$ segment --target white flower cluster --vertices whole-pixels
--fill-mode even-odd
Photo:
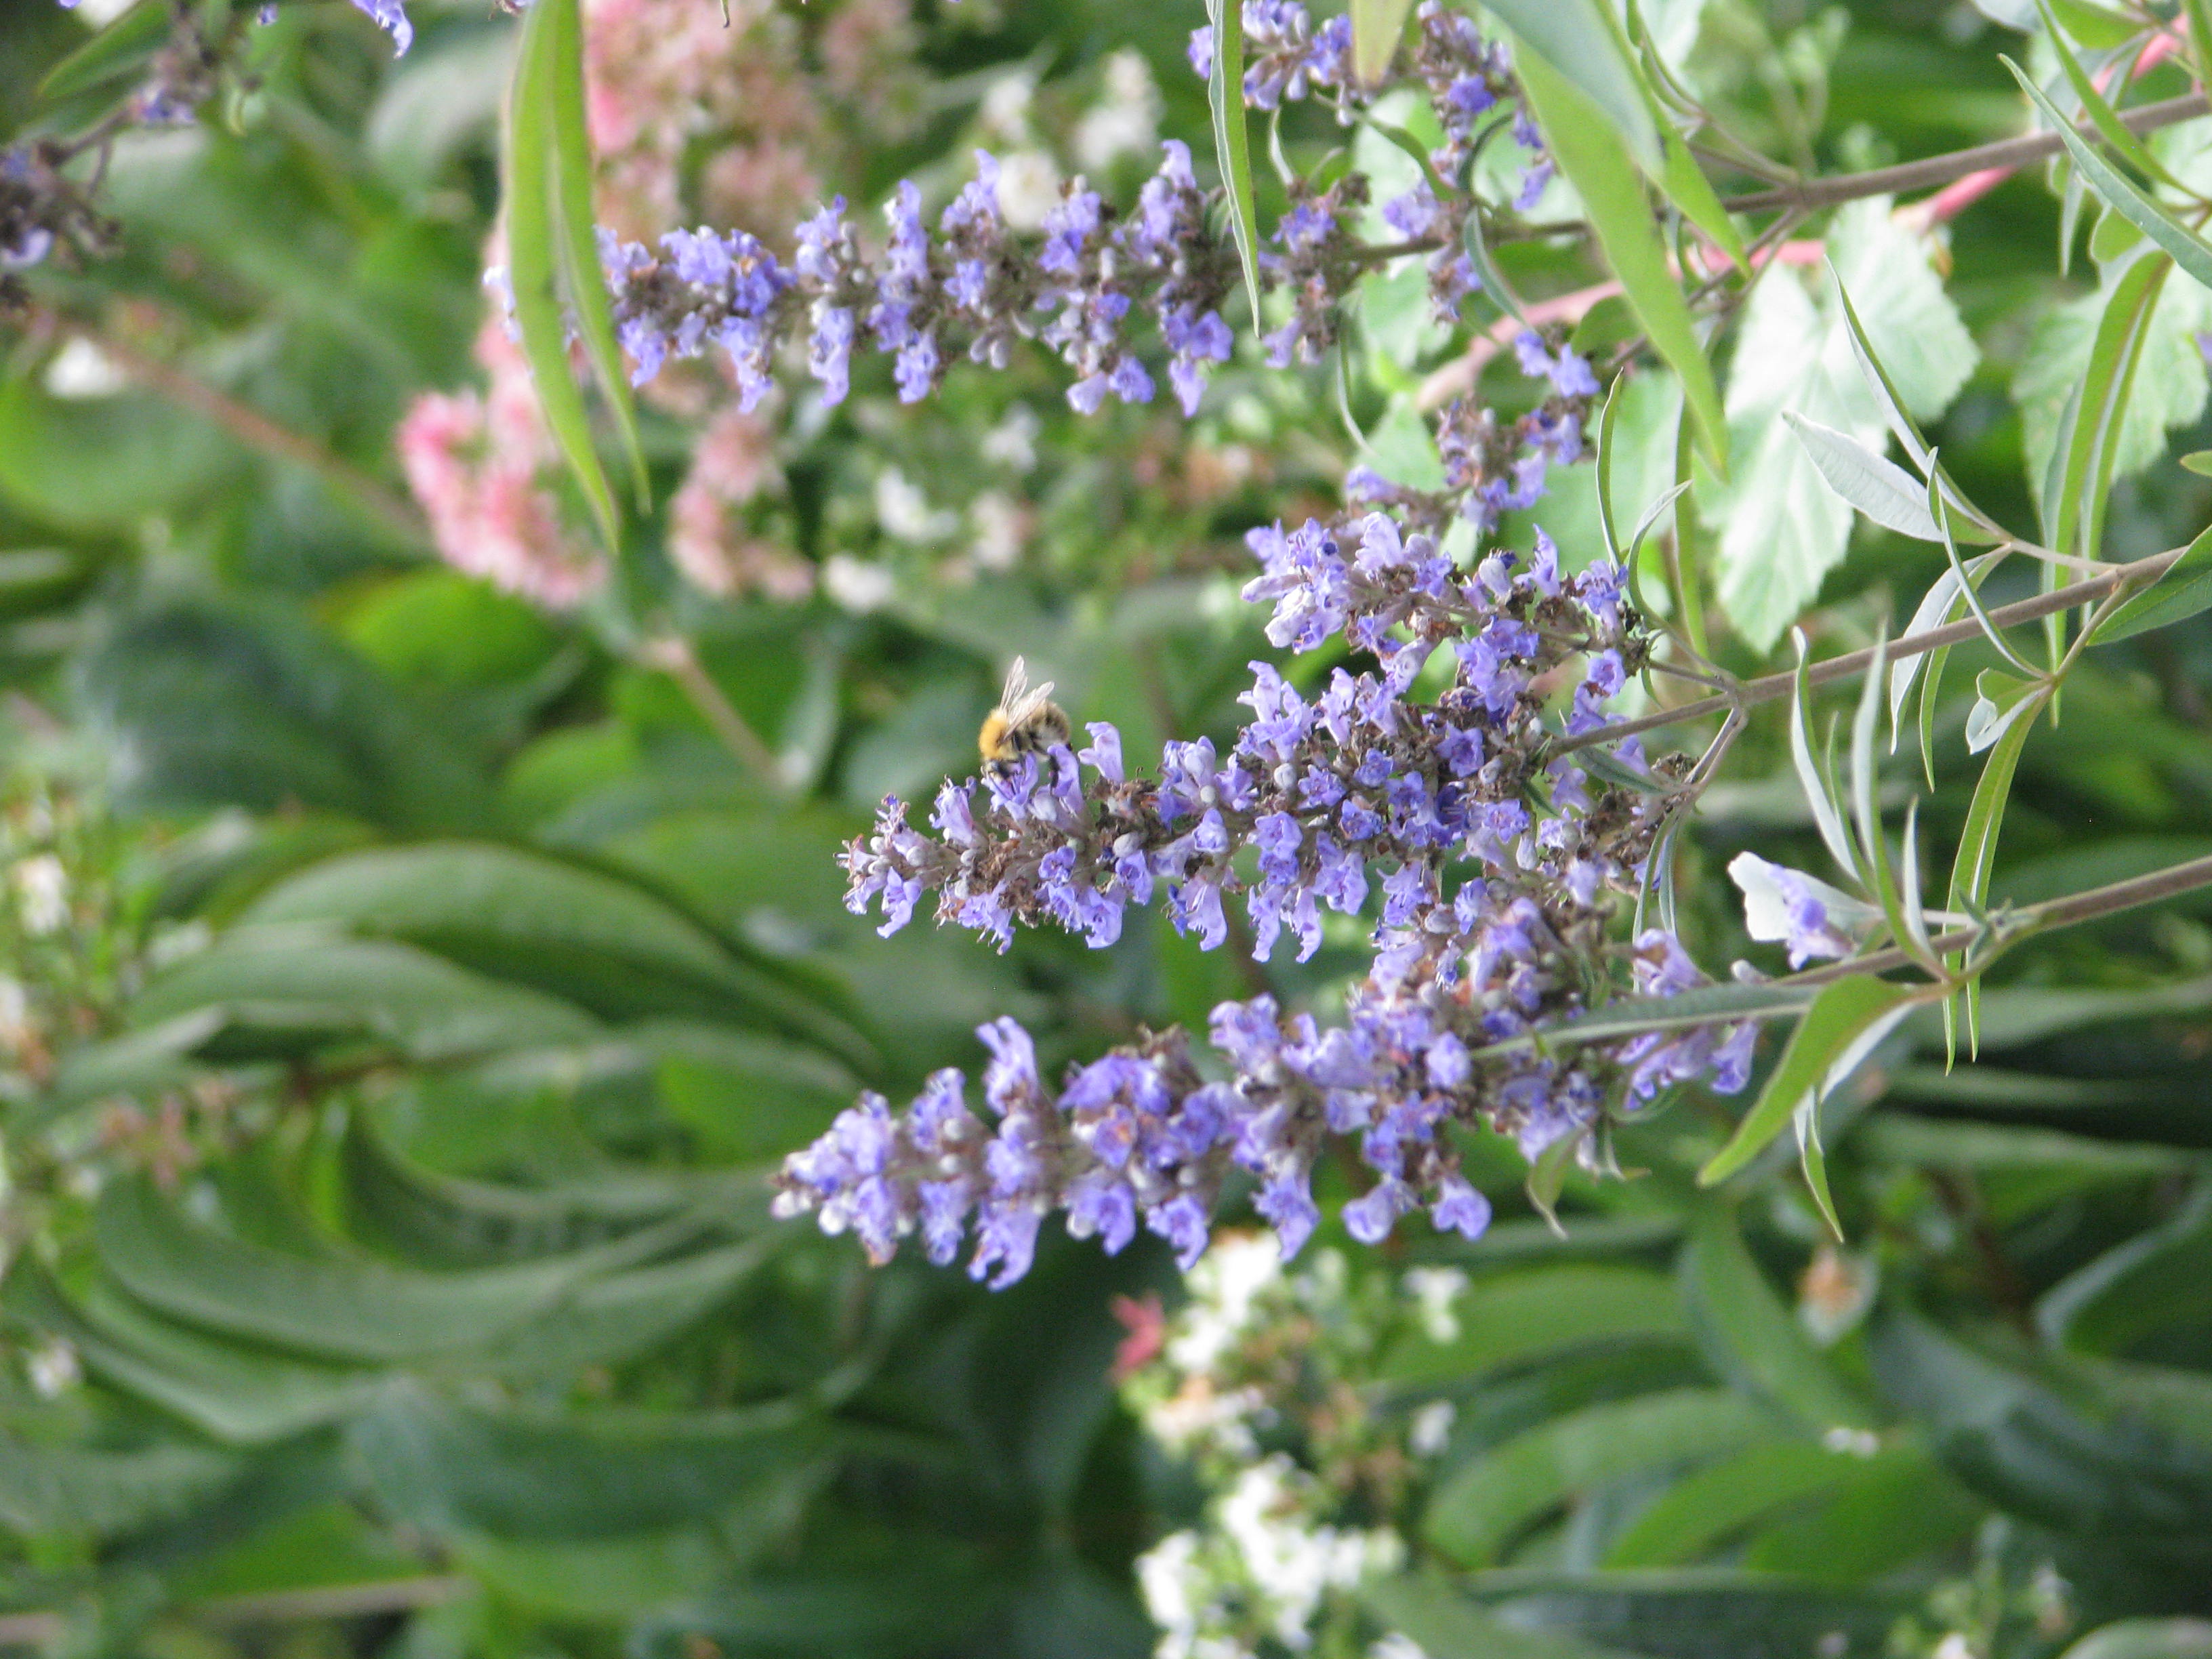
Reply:
[[[1415,1269],[1398,1282],[1357,1284],[1342,1253],[1322,1249],[1297,1274],[1287,1274],[1272,1233],[1222,1233],[1187,1277],[1190,1299],[1162,1329],[1157,1357],[1130,1380],[1129,1396],[1150,1436],[1172,1455],[1192,1462],[1212,1491],[1200,1524],[1168,1535],[1138,1561],[1140,1589],[1159,1634],[1157,1659],[1252,1659],[1261,1651],[1342,1651],[1361,1620],[1352,1598],[1363,1581],[1403,1567],[1407,1545],[1395,1527],[1345,1525],[1346,1489],[1331,1474],[1330,1453],[1302,1418],[1297,1379],[1355,1370],[1374,1357],[1388,1334],[1404,1328],[1435,1335],[1466,1279],[1453,1269]],[[1364,1448],[1389,1443],[1400,1467],[1414,1468],[1443,1451],[1454,1409],[1438,1400],[1395,1422],[1370,1421]],[[1370,1659],[1425,1659],[1416,1644],[1393,1632],[1370,1644]],[[1341,1405],[1341,1386],[1322,1388]]]

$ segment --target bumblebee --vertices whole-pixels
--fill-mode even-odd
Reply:
[[[987,715],[979,733],[978,746],[984,768],[1002,777],[1008,775],[1024,755],[1042,755],[1070,742],[1071,726],[1067,714],[1048,698],[1054,684],[1048,682],[1033,688],[1028,685],[1025,661],[1018,656],[1011,665],[998,706]]]

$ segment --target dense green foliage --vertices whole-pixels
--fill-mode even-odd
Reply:
[[[1048,1069],[1269,989],[1325,1013],[1361,969],[1365,927],[1338,916],[1297,966],[1215,952],[1133,911],[1125,938],[1024,930],[1005,956],[955,928],[884,938],[844,909],[839,850],[888,794],[975,769],[975,731],[1017,653],[1048,666],[1077,720],[1111,720],[1135,767],[1165,738],[1227,743],[1262,611],[1238,602],[1247,528],[1332,510],[1346,468],[1431,485],[1424,381],[1460,372],[1415,259],[1366,277],[1344,350],[1318,368],[1270,373],[1247,342],[1187,423],[1165,401],[1085,417],[1045,355],[962,374],[920,410],[856,366],[854,396],[736,414],[720,374],[696,366],[638,399],[639,498],[605,396],[571,412],[596,417],[605,501],[544,431],[524,440],[534,579],[439,554],[436,489],[403,471],[395,430],[488,374],[495,448],[526,379],[481,280],[501,201],[501,113],[523,27],[474,0],[417,6],[404,57],[353,8],[279,6],[246,46],[250,77],[188,123],[124,132],[101,180],[104,249],[27,274],[0,381],[0,1644],[189,1658],[1141,1655],[1159,1641],[1137,1581],[1187,1535],[1233,1579],[1255,1468],[1274,1470],[1262,1520],[1387,1541],[1309,1608],[1315,1652],[1588,1659],[2085,1659],[2212,1653],[2212,895],[2201,888],[2018,946],[1978,992],[1977,1051],[1932,1003],[1819,1109],[1839,1243],[1784,1137],[1702,1187],[1752,1097],[1691,1091],[1619,1130],[1628,1179],[1558,1166],[1558,1232],[1510,1140],[1470,1133],[1464,1150],[1500,1219],[1472,1244],[1413,1224],[1375,1250],[1332,1221],[1248,1314],[1224,1267],[1188,1307],[1171,1255],[1149,1236],[1115,1258],[1048,1227],[1037,1268],[1004,1293],[769,1217],[768,1174],[856,1091],[909,1097],[937,1066],[980,1068],[975,1027],[1011,1013],[1036,1034]],[[2109,560],[2189,544],[2212,521],[2212,480],[2175,460],[2212,442],[2192,226],[2106,206],[2212,177],[2212,118],[2170,125],[2140,159],[2031,166],[1931,227],[1883,197],[1804,216],[1961,496]],[[665,35],[696,59],[639,73],[638,136],[599,160],[599,212],[635,234],[737,214],[786,229],[832,191],[872,206],[911,174],[941,203],[978,143],[1132,198],[1168,136],[1212,175],[1207,88],[1183,60],[1200,9],[1169,3],[625,0],[586,15],[592,74]],[[1621,381],[1612,503],[1630,524],[1681,476],[1699,483],[1639,563],[1651,599],[1715,664],[1746,678],[1785,667],[1800,623],[1820,659],[1910,630],[1948,562],[1932,512],[1990,540],[1893,466],[1853,515],[1831,488],[1890,424],[1811,261],[1713,285],[1709,340],[1648,237],[1635,122],[1558,145],[1603,245],[1580,236],[1512,240],[1485,253],[1531,305],[1627,277],[1620,299],[1552,314],[1599,363],[1647,335],[1641,371]],[[1989,837],[1943,909],[2024,907],[2212,854],[2212,598],[2181,574],[2068,670],[2063,697],[2003,672],[1985,641],[1926,675],[1860,765],[1873,811],[1917,809],[1932,903],[1954,849]],[[1753,149],[1810,176],[1937,155],[2029,128],[2001,52],[2069,85],[2034,7],[1670,0],[1643,15],[1705,105]],[[1707,965],[1780,969],[1723,868],[1741,851],[1839,879],[1793,763],[1787,703],[1757,710],[1674,849],[1680,930]],[[76,131],[113,103],[136,67],[40,83],[93,35],[83,19],[29,0],[0,20],[0,123],[9,132]],[[1371,124],[1254,120],[1260,220],[1284,204],[1271,156],[1414,166]],[[1610,534],[1587,464],[1497,539],[1524,549],[1537,523],[1589,563]],[[2136,41],[2163,11],[2058,7],[2093,58]],[[1562,120],[1605,90],[1538,70],[1539,112]],[[1816,732],[1833,714],[1850,771],[1855,684],[1810,697]],[[2130,101],[2185,94],[2185,52],[2155,64]],[[1349,1155],[1317,1182],[1331,1218],[1367,1177]],[[1486,400],[1527,406],[1510,359],[1474,370]],[[1499,8],[1531,40],[1575,7]],[[2038,572],[2008,565],[1982,596],[2031,598]],[[1242,1627],[1282,1653],[1264,1584]],[[653,128],[650,100],[680,82],[694,102]],[[2024,696],[2029,713],[1990,742],[1981,729]]]

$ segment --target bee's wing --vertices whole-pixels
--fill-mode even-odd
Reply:
[[[1025,659],[1017,656],[1010,667],[998,708],[1011,725],[1018,726],[1045,704],[1054,685],[1050,681],[1031,689],[1028,684]]]

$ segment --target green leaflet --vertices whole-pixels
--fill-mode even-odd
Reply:
[[[101,1262],[125,1290],[155,1309],[180,1321],[329,1359],[386,1364],[478,1348],[526,1324],[592,1271],[621,1265],[628,1246],[605,1247],[513,1267],[435,1275],[400,1269],[357,1256],[294,1255],[232,1235],[187,1217],[142,1180],[118,1181],[103,1193],[97,1211],[97,1239]]]
[[[161,0],[138,0],[49,70],[36,89],[40,100],[56,101],[107,85],[137,71],[168,39],[171,23],[169,9]]]
[[[1243,57],[1240,0],[1206,0],[1213,33],[1213,53],[1208,90],[1218,165],[1226,194],[1231,228],[1239,258],[1255,331],[1261,326],[1261,286],[1256,260],[1259,238],[1252,174],[1249,126],[1243,96]]]
[[[1717,1543],[1777,1512],[1833,1492],[1856,1473],[1855,1460],[1808,1443],[1781,1442],[1751,1448],[1691,1474],[1661,1496],[1614,1542],[1604,1562],[1608,1570],[1686,1566],[1701,1558]]]
[[[1995,738],[1971,801],[1954,865],[1946,909],[1976,912],[1986,902],[1990,877],[2005,807],[2018,762],[2038,713],[2049,699],[2051,687],[2045,682],[2033,694],[2012,705],[2008,721]],[[1978,982],[1969,986],[1965,993],[1970,1053],[1978,1048]],[[1953,953],[1947,960],[1954,969],[1963,964],[1963,953]]]
[[[1676,1288],[1664,1276],[1647,1269],[1595,1265],[1537,1268],[1476,1285],[1455,1301],[1452,1312],[1461,1334],[1445,1343],[1411,1336],[1391,1349],[1378,1369],[1380,1377],[1408,1389],[1462,1382],[1502,1367],[1517,1365],[1597,1344],[1680,1341],[1687,1333]]]
[[[1428,1655],[1481,1656],[1481,1659],[1626,1659],[1620,1650],[1595,1646],[1564,1633],[1522,1629],[1505,1623],[1445,1582],[1407,1573],[1370,1582],[1359,1589],[1360,1600],[1389,1626],[1411,1638]]]
[[[1518,59],[1522,82],[1560,167],[1582,197],[1603,252],[1654,347],[1680,378],[1705,453],[1717,471],[1726,471],[1728,443],[1719,392],[1679,283],[1668,268],[1665,254],[1634,160],[1632,144],[1609,110],[1602,108],[1538,52],[1529,51]]]
[[[1741,1239],[1733,1212],[1714,1204],[1699,1212],[1680,1260],[1679,1276],[1693,1330],[1707,1358],[1723,1376],[1786,1409],[1808,1428],[1818,1432],[1836,1426],[1869,1428],[1874,1420],[1866,1406],[1850,1392],[1763,1274]]]
[[[552,0],[526,13],[505,126],[503,190],[508,271],[517,325],[546,423],[586,499],[605,544],[612,550],[620,545],[619,516],[613,495],[595,448],[583,394],[569,368],[559,278],[573,264],[560,172],[569,148],[558,131],[565,101],[557,86],[565,73],[561,54],[572,42],[576,0]],[[589,225],[576,228],[588,237]]]
[[[1703,1167],[1698,1177],[1700,1186],[1713,1186],[1741,1170],[1780,1133],[1805,1099],[1814,1097],[1840,1079],[1834,1069],[1855,1057],[1852,1051],[1871,1031],[1878,1036],[1905,1012],[1912,991],[1869,975],[1855,975],[1825,986],[1809,1007],[1757,1103],[1741,1121],[1729,1142]]]
[[[2179,558],[2148,586],[2138,588],[2096,625],[2089,636],[2089,645],[2101,645],[2172,624],[2212,607],[2212,528],[2197,537]]]
[[[1353,38],[1353,73],[1362,86],[1373,86],[1388,69],[1402,33],[1405,20],[1412,7],[1412,0],[1352,0],[1351,9]]]
[[[2142,1618],[2120,1620],[2095,1630],[2065,1650],[2060,1659],[2212,1659],[2212,1622],[2188,1618],[2158,1619]]]
[[[1658,179],[1666,169],[1651,96],[1613,13],[1601,0],[1483,0],[1486,7],[1505,22],[1527,51],[1516,53],[1516,70],[1527,87],[1530,57],[1540,59],[1540,75],[1572,88],[1598,128],[1613,135],[1647,175]],[[1557,140],[1553,117],[1539,112],[1548,139]],[[1581,191],[1580,181],[1562,155],[1561,164]]]
[[[1790,410],[1784,416],[1827,483],[1842,498],[1875,523],[1915,538],[1932,542],[1939,540],[1941,532],[1929,512],[1923,486],[1893,463],[1865,448],[1850,436]]]
[[[1528,1430],[1462,1468],[1435,1494],[1423,1525],[1429,1541],[1447,1557],[1468,1567],[1488,1565],[1520,1531],[1575,1495],[1626,1475],[1698,1462],[1773,1436],[1765,1414],[1738,1395],[1724,1390],[1684,1389],[1595,1406]]]
[[[143,1450],[108,1452],[30,1446],[9,1437],[0,1437],[0,1519],[21,1534],[120,1533],[179,1516],[238,1478],[241,1467],[232,1455],[180,1445],[156,1446]]]
[[[352,1425],[349,1436],[355,1457],[392,1513],[433,1532],[481,1532],[507,1539],[590,1539],[658,1531],[714,1517],[747,1498],[746,1484],[818,1456],[830,1444],[829,1425],[792,1404],[778,1403],[695,1416],[662,1413],[489,1412],[456,1407],[411,1390],[400,1393]]]
[[[2108,205],[2136,224],[2152,240],[2171,255],[2177,264],[2199,283],[2212,289],[2212,249],[2167,208],[2129,179],[2075,130],[2024,70],[2008,57],[2000,58],[2056,132],[2090,189]]]

